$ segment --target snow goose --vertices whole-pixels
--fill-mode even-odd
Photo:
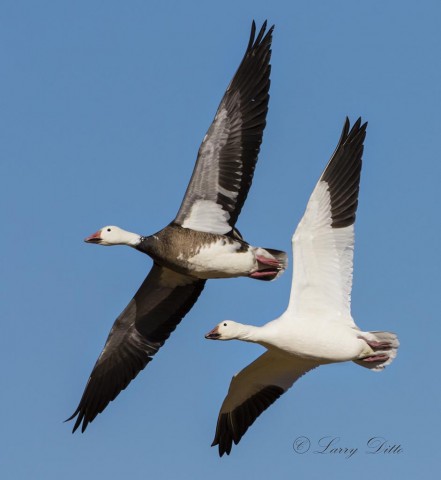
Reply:
[[[227,340],[236,339],[260,344],[267,348],[266,352],[233,377],[226,397],[220,409],[213,446],[218,445],[220,456],[231,451],[233,441],[236,445],[259,415],[287,390],[304,374],[320,365],[338,362],[350,361],[379,372],[395,358],[399,344],[396,334],[381,331],[363,332],[356,325],[351,315],[350,306],[352,283],[354,239],[354,225],[357,207],[363,148],[367,124],[362,124],[359,118],[349,132],[349,119],[346,120],[339,143],[311,196],[304,215],[292,238],[294,265],[291,293],[287,310],[278,318],[260,327],[240,324],[229,320],[220,323],[206,335],[206,339]]]
[[[116,320],[90,376],[77,409],[68,420],[75,418],[74,431],[82,424],[82,432],[150,361],[194,304],[203,290],[206,279],[244,276],[264,280],[273,280],[283,272],[286,266],[286,254],[280,251],[253,247],[243,240],[235,225],[250,188],[265,125],[269,99],[271,46],[273,26],[266,32],[266,21],[255,38],[256,29],[253,21],[248,47],[241,63],[226,91],[211,125],[201,144],[193,174],[177,216],[166,228],[151,236],[135,234],[114,226],[107,226],[85,239],[86,242],[104,245],[128,245],[152,257],[154,264],[150,272],[128,305]]]

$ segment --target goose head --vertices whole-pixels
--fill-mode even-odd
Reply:
[[[217,340],[229,340],[236,339],[240,338],[243,330],[243,325],[233,321],[229,320],[225,320],[221,322],[209,332],[205,336],[206,339]]]
[[[130,246],[135,247],[141,242],[142,238],[140,235],[130,232],[124,230],[116,226],[106,226],[84,239],[85,243],[93,243],[106,246],[119,245],[126,245]]]

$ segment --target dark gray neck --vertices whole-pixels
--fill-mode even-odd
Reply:
[[[140,242],[135,248],[139,251],[148,255],[151,255],[153,252],[155,243],[157,243],[157,237],[154,235],[150,236],[142,236]]]

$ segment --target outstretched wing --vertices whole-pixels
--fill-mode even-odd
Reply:
[[[363,144],[365,139],[367,123],[361,125],[361,119],[357,120],[349,132],[349,119],[346,120],[339,143],[325,170],[319,180],[310,198],[305,213],[292,238],[294,265],[292,288],[288,310],[293,311],[296,316],[308,315],[312,318],[328,313],[346,323],[354,325],[350,312],[350,303],[352,284],[354,240],[354,226],[356,215],[362,162]]]
[[[265,35],[266,21],[255,40],[255,23],[253,22],[249,43],[245,55],[220,104],[215,117],[200,147],[196,164],[184,198],[175,222],[183,227],[210,233],[225,234],[232,230],[237,220],[250,188],[266,122],[269,101],[271,44],[273,28],[272,26]]]
[[[212,446],[218,445],[220,457],[225,453],[230,454],[233,442],[237,444],[259,415],[280,397],[283,393],[289,389],[298,378],[319,365],[319,363],[298,357],[291,357],[277,355],[273,352],[267,351],[244,369],[234,376],[230,384],[228,393],[222,405],[218,418],[215,436]]]
[[[205,286],[205,280],[191,278],[155,264],[129,304],[116,320],[111,330],[105,345],[92,371],[77,409],[68,420],[76,419],[73,432],[82,424],[82,433],[87,426],[125,388],[150,361],[194,304]]]

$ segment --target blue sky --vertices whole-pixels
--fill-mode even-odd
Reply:
[[[81,478],[236,478],[241,476],[287,478],[369,478],[380,473],[391,478],[427,477],[439,465],[438,438],[441,394],[436,367],[439,359],[440,218],[439,214],[441,69],[441,4],[435,1],[259,1],[187,2],[3,1],[0,7],[0,130],[2,230],[1,309],[2,332],[0,339],[2,370],[0,468],[4,478],[76,479]],[[72,424],[62,423],[74,410],[113,321],[134,293],[152,264],[149,258],[125,247],[105,248],[83,244],[83,237],[110,223],[147,235],[165,226],[176,214],[191,174],[198,148],[225,89],[245,50],[252,19],[275,24],[270,110],[254,182],[237,226],[250,243],[290,251],[290,240],[312,190],[337,141],[345,116],[369,120],[356,229],[353,315],[362,330],[394,330],[402,341],[398,357],[386,371],[377,374],[352,364],[325,366],[304,377],[252,426],[230,457],[219,458],[211,444],[219,408],[232,375],[261,353],[262,347],[236,342],[208,342],[202,336],[218,322],[226,318],[260,325],[278,316],[287,306],[292,270],[272,284],[244,279],[210,281],[195,307],[147,369],[81,434],[71,435]],[[360,448],[350,459],[338,454],[296,454],[291,446],[298,436],[307,436],[313,446],[325,435],[340,437],[339,447]],[[400,454],[366,454],[366,442],[376,435],[404,448]]]

